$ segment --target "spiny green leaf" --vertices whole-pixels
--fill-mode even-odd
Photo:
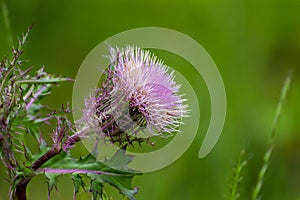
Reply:
[[[46,171],[58,174],[72,173],[72,177],[75,189],[75,193],[78,193],[79,187],[84,185],[84,184],[81,178],[78,174],[85,174],[90,180],[90,190],[93,194],[93,198],[96,199],[98,195],[102,196],[103,192],[103,183],[106,182],[118,189],[120,193],[124,195],[131,200],[135,200],[134,196],[137,192],[137,188],[133,188],[131,184],[133,177],[139,173],[133,171],[128,169],[127,165],[132,159],[132,157],[127,155],[123,152],[120,151],[110,159],[106,160],[106,163],[117,164],[112,166],[116,166],[120,169],[114,169],[96,160],[96,159],[93,155],[89,154],[86,157],[78,159],[71,158],[69,154],[63,153],[61,156],[55,157],[50,160],[42,166]]]
[[[84,190],[85,190],[85,184],[81,175],[77,173],[74,173],[70,175],[73,181],[74,189],[74,193],[75,197],[76,195],[79,191],[80,187]]]
[[[59,166],[58,162],[59,163],[63,163],[63,160],[66,159],[64,162],[68,162],[67,161],[69,157],[67,154],[68,153],[66,153],[62,151],[62,152],[55,156],[51,159],[46,162],[43,166],[43,167],[55,166]],[[60,168],[64,168],[63,164]],[[54,168],[56,167],[52,167]]]
[[[99,162],[97,162],[95,158],[90,154],[85,157],[86,158],[80,159],[76,159],[72,158],[68,155],[65,153],[60,153],[62,154],[59,158],[59,160],[52,160],[54,159],[58,159],[58,157],[57,156],[50,160],[42,166],[45,167],[49,168],[68,169],[76,169],[95,170],[100,170],[105,168],[106,166],[103,164]]]
[[[106,182],[118,189],[120,193],[124,195],[131,200],[135,200],[134,195],[137,193],[138,189],[136,188],[132,188],[131,184],[133,176],[135,175],[125,176],[116,176],[100,175],[90,174],[87,176],[91,176],[93,178],[97,178],[94,180],[101,180],[101,184],[102,182]]]
[[[47,176],[48,191],[48,199],[50,196],[50,194],[54,187],[57,191],[57,177],[61,176],[59,175],[61,174],[55,174],[45,173],[46,178]]]
[[[109,159],[105,160],[103,163],[109,166],[113,166],[113,168],[119,170],[124,171],[135,172],[135,171],[128,169],[128,164],[133,161],[134,156],[130,155],[127,155],[125,150],[120,149]]]
[[[96,200],[98,195],[102,196],[103,192],[103,185],[101,179],[95,178],[97,179],[92,179],[91,182],[90,190],[92,193],[93,200]]]

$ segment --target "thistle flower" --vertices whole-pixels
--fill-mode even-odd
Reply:
[[[82,121],[104,136],[109,136],[110,141],[124,144],[124,142],[131,143],[142,138],[148,138],[155,135],[162,136],[172,135],[179,127],[182,122],[181,119],[187,115],[187,105],[183,104],[185,100],[178,94],[180,87],[175,81],[174,71],[169,72],[169,68],[160,60],[150,52],[134,46],[128,46],[125,48],[110,48],[110,54],[109,56],[111,63],[107,71],[105,80],[102,83],[102,87],[97,89],[85,103],[85,107],[83,111]],[[142,136],[137,134],[140,132],[145,134]]]

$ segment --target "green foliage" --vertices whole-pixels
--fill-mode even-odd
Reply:
[[[0,138],[0,147],[1,159],[8,169],[10,186],[10,199],[23,199],[26,194],[26,186],[35,175],[43,174],[47,177],[48,191],[48,198],[50,198],[50,194],[53,189],[57,189],[57,178],[62,175],[68,174],[73,181],[74,189],[74,199],[81,188],[92,193],[93,199],[97,199],[99,196],[103,199],[109,199],[108,195],[104,192],[103,183],[108,183],[119,190],[119,192],[129,199],[133,200],[138,188],[133,188],[131,184],[132,178],[139,173],[128,169],[127,165],[132,161],[132,157],[125,154],[125,152],[119,152],[110,159],[106,160],[106,164],[98,161],[91,154],[79,159],[72,158],[69,149],[75,145],[80,140],[79,133],[75,131],[74,124],[69,120],[69,116],[71,109],[67,106],[55,111],[51,110],[44,105],[42,99],[50,94],[53,86],[62,81],[69,81],[73,79],[53,75],[45,72],[43,67],[32,73],[32,67],[27,68],[23,65],[28,62],[20,59],[23,52],[23,46],[26,42],[30,29],[19,40],[18,47],[13,49],[13,53],[11,58],[5,58],[0,63]],[[41,127],[44,124],[49,124],[54,126],[51,136],[53,143],[48,145],[43,138]],[[39,145],[37,151],[32,152],[26,145],[24,141],[24,134],[29,134],[33,136]],[[108,166],[116,166],[115,169]]]
[[[137,193],[137,188],[132,188],[131,182],[133,177],[140,173],[132,171],[130,172],[112,168],[96,160],[94,156],[90,154],[83,158],[77,159],[72,158],[69,154],[63,152],[44,164],[38,171],[38,173],[46,173],[47,179],[48,177],[49,193],[56,185],[56,178],[61,175],[65,174],[69,174],[73,181],[75,196],[79,191],[79,187],[84,189],[87,185],[91,185],[89,191],[93,194],[93,198],[96,199],[98,195],[103,197],[103,183],[106,182],[118,189],[120,193],[132,200],[135,199],[133,195]],[[117,151],[116,155],[106,161],[108,163],[113,163],[116,157],[120,158],[116,167],[120,167],[120,169],[127,169],[128,171],[127,165],[133,158]],[[88,183],[84,180],[89,180]]]
[[[239,158],[236,165],[234,169],[233,175],[233,179],[229,189],[230,189],[230,193],[229,198],[231,200],[236,200],[240,197],[240,193],[238,191],[238,186],[242,180],[243,179],[242,172],[244,168],[247,164],[247,159],[246,161],[244,157],[245,155],[245,150],[243,149],[240,154]]]
[[[11,193],[10,198],[13,198],[14,193],[19,184],[28,182],[32,178],[34,170],[31,167],[36,158],[49,149],[47,148],[44,140],[42,140],[40,126],[44,123],[48,123],[51,118],[57,118],[56,113],[50,113],[46,114],[47,110],[42,102],[42,98],[50,94],[52,86],[58,82],[69,80],[69,79],[64,78],[49,74],[42,68],[34,73],[32,73],[32,67],[27,68],[23,65],[28,62],[20,59],[23,52],[23,47],[27,40],[31,28],[30,27],[18,42],[18,48],[13,48],[11,57],[5,57],[0,63],[0,118],[1,124],[0,128],[1,142],[1,157],[8,170],[11,184]],[[40,152],[32,153],[24,142],[24,134],[32,134],[38,142]]]

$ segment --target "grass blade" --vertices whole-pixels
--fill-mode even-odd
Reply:
[[[290,71],[286,79],[282,88],[280,98],[278,103],[273,121],[272,130],[267,150],[266,151],[263,158],[263,164],[259,172],[257,180],[256,185],[252,193],[252,200],[256,200],[260,199],[259,195],[261,191],[264,182],[264,178],[270,162],[270,158],[272,154],[274,146],[274,140],[278,126],[280,117],[282,112],[282,108],[286,99],[287,94],[290,88],[292,79],[292,71]]]

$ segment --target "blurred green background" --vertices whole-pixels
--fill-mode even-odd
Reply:
[[[9,11],[10,27],[14,39],[27,29],[30,24],[34,24],[23,58],[30,59],[30,64],[37,67],[45,65],[48,72],[74,78],[81,63],[88,53],[99,43],[113,35],[126,30],[139,27],[152,26],[174,29],[190,36],[200,43],[209,53],[219,68],[226,87],[228,102],[227,120],[221,138],[211,153],[204,159],[198,159],[198,152],[209,121],[209,97],[203,82],[191,72],[188,63],[164,52],[154,51],[170,65],[185,67],[191,83],[204,95],[200,97],[201,117],[199,133],[193,144],[181,158],[171,165],[159,171],[134,178],[134,184],[140,188],[136,197],[143,200],[158,199],[193,199],[226,199],[234,165],[242,148],[246,148],[248,163],[240,189],[242,199],[249,199],[255,183],[270,132],[273,118],[281,87],[289,69],[293,69],[294,77],[292,88],[288,95],[288,101],[284,107],[276,138],[275,150],[271,160],[271,165],[266,177],[262,192],[262,199],[295,199],[300,200],[300,125],[299,121],[300,111],[300,82],[299,78],[300,68],[300,1],[280,0],[253,1],[245,0],[229,0],[225,1],[209,0],[198,1],[194,0],[181,1],[177,0],[169,1],[148,0],[140,1],[94,0],[78,1],[56,0],[49,1],[27,0],[7,0],[6,4]],[[71,102],[72,83],[63,83],[44,101],[52,107],[56,107],[66,102]],[[44,177],[37,177],[29,184],[28,199],[47,199],[47,188]],[[72,182],[66,177],[59,178],[58,191],[52,192],[52,199],[72,199]],[[0,56],[8,55],[10,51],[1,8],[0,23]],[[0,163],[0,199],[7,199],[8,183],[4,180],[5,170]],[[108,189],[116,199],[121,199],[116,190]],[[87,194],[81,193],[78,199],[89,199]],[[73,151],[79,153],[85,149],[80,146]],[[0,0],[1,6],[4,0]]]

